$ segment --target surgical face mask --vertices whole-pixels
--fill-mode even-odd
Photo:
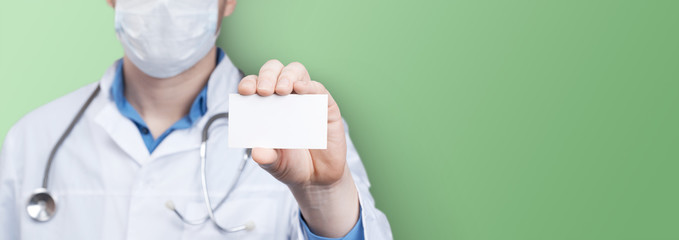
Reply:
[[[218,0],[117,0],[115,8],[115,27],[117,35],[123,47],[127,57],[142,71],[150,76],[158,78],[167,78],[175,76],[189,69],[208,54],[214,45],[218,35],[217,27],[218,15]]]

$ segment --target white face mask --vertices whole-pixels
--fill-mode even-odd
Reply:
[[[122,44],[127,57],[142,71],[150,76],[158,78],[167,78],[175,76],[189,69],[208,54],[214,45],[218,35],[217,29],[218,13],[218,0],[117,0],[115,8],[115,27],[118,38]]]

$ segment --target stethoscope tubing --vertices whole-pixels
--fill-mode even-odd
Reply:
[[[79,110],[64,132],[60,137],[51,150],[46,164],[43,176],[42,187],[35,190],[29,199],[27,205],[26,210],[29,216],[34,220],[40,222],[45,222],[50,220],[56,213],[56,199],[52,196],[48,190],[49,178],[50,170],[55,158],[56,154],[91,104],[101,91],[99,84]],[[204,201],[209,216],[197,221],[190,221],[177,211],[172,201],[167,201],[166,206],[172,211],[184,222],[188,224],[195,225],[202,224],[209,219],[213,222],[216,227],[222,231],[229,232],[234,232],[253,229],[255,225],[251,222],[242,225],[229,228],[222,227],[214,216],[214,212],[222,205],[238,184],[247,162],[251,155],[251,149],[247,149],[238,170],[239,174],[235,178],[233,183],[226,194],[217,204],[213,209],[209,195],[207,184],[206,168],[207,142],[209,135],[208,131],[211,125],[218,119],[228,119],[229,114],[226,112],[217,114],[211,117],[203,128],[201,134],[200,156],[201,160],[201,179]],[[241,77],[245,74],[239,70]]]
[[[242,160],[238,169],[239,174],[235,177],[234,181],[225,195],[215,208],[213,208],[210,199],[207,183],[206,169],[207,149],[207,143],[209,136],[208,131],[213,122],[221,118],[228,119],[229,114],[227,112],[214,115],[208,121],[204,127],[202,133],[202,139],[200,147],[201,169],[201,180],[203,192],[204,203],[205,203],[209,218],[218,229],[227,232],[234,232],[252,229],[254,226],[251,222],[244,225],[229,228],[221,226],[214,215],[214,211],[216,211],[229,196],[233,192],[239,181],[252,149],[247,149],[243,160]]]
[[[98,94],[99,94],[100,90],[100,86],[98,85],[93,93],[89,97],[80,109],[67,128],[56,143],[51,150],[50,154],[47,161],[43,176],[42,187],[44,189],[48,189],[49,174],[51,169],[52,164],[56,155],[61,146],[77,124]]]

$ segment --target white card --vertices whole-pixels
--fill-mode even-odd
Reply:
[[[328,96],[324,94],[310,94],[304,95],[292,94],[284,96],[275,95],[264,97],[256,95],[245,96],[238,94],[230,94],[229,101],[228,136],[229,147],[236,148],[253,148],[257,147],[264,148],[289,149],[327,149],[327,124]]]

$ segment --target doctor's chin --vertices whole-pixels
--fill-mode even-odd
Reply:
[[[366,170],[349,133],[349,126],[342,116],[339,99],[320,81],[313,80],[305,64],[272,59],[255,66],[258,71],[246,72],[240,69],[225,49],[215,46],[219,34],[229,34],[229,28],[222,28],[222,21],[238,10],[236,0],[107,0],[113,14],[111,33],[115,33],[123,52],[108,68],[101,68],[101,78],[29,112],[7,131],[0,155],[0,239],[375,239],[393,239],[387,216],[376,208]]]

